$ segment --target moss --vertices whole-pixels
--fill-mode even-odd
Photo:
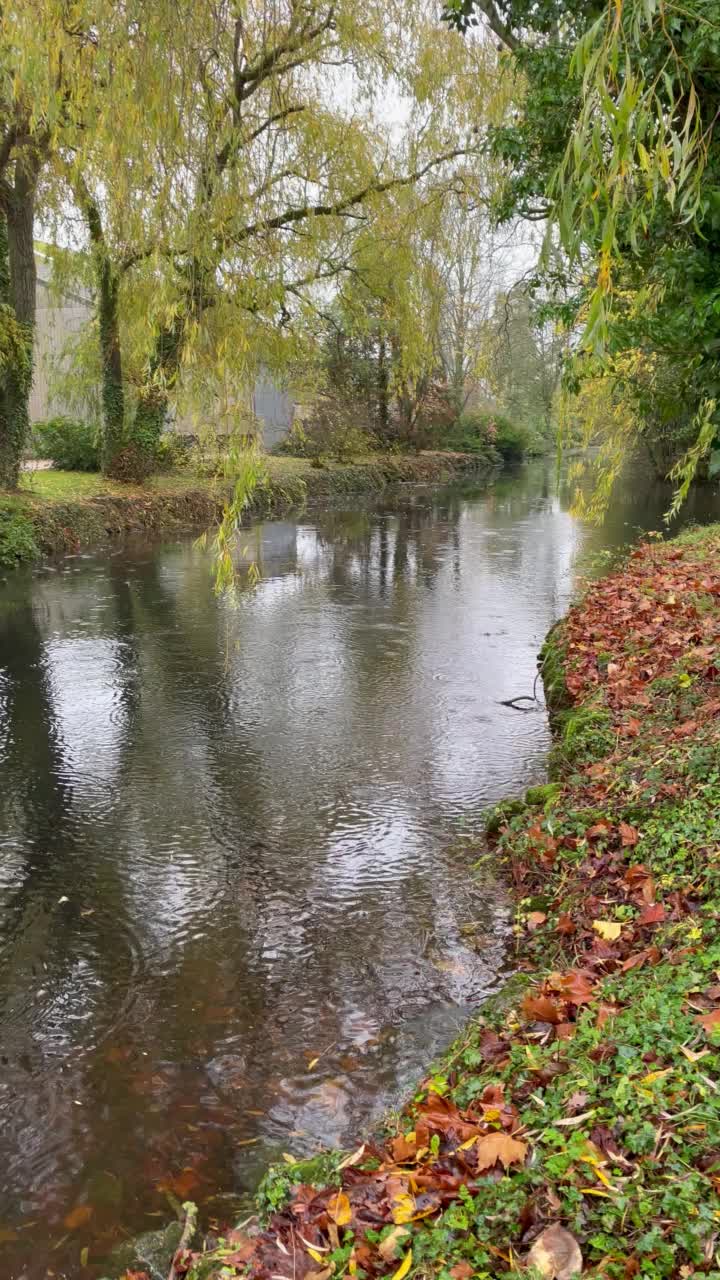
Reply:
[[[506,798],[489,810],[484,819],[485,832],[489,836],[496,835],[502,827],[511,819],[524,812],[527,807],[525,800],[517,798]]]
[[[566,658],[566,650],[562,620],[552,627],[545,639],[539,655],[539,666],[548,710],[551,720],[561,712],[569,707],[572,701],[565,680]]]
[[[532,807],[542,807],[547,810],[558,797],[561,791],[561,786],[556,781],[528,788],[525,794],[525,804]]]

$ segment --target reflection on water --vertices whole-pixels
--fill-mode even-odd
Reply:
[[[234,607],[214,600],[207,559],[189,542],[102,557],[79,556],[5,585],[0,600],[0,1245],[9,1277],[78,1276],[83,1245],[97,1259],[114,1239],[156,1225],[168,1209],[162,1187],[197,1198],[250,1187],[267,1153],[342,1141],[400,1094],[431,1053],[451,1037],[467,1008],[496,986],[504,961],[509,906],[491,871],[470,875],[466,833],[486,805],[541,778],[548,735],[543,714],[513,712],[500,701],[532,691],[537,650],[548,627],[566,606],[580,552],[625,543],[641,528],[658,527],[668,493],[633,479],[602,531],[579,527],[554,492],[552,465],[536,464],[501,479],[489,493],[410,491],[373,505],[258,526],[243,540],[264,576]],[[715,499],[707,493],[697,516],[711,515]]]

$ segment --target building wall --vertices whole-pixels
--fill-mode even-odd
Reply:
[[[39,277],[37,286],[36,307],[36,326],[34,360],[34,374],[29,407],[31,422],[62,414],[77,413],[50,391],[52,363],[60,357],[70,338],[82,330],[92,315],[92,303],[77,296],[66,296],[59,304],[51,295],[47,282]]]
[[[94,306],[92,298],[68,293],[60,300],[50,290],[51,267],[48,260],[39,255],[36,260],[38,272],[34,375],[30,401],[30,418],[32,422],[63,414],[78,416],[77,406],[69,406],[51,390],[52,368],[62,356],[73,336],[81,331],[92,317]],[[267,375],[261,374],[256,381],[251,394],[238,393],[238,403],[244,402],[248,410],[260,421],[264,447],[270,449],[286,435],[293,423],[294,403],[289,393],[281,388]],[[194,415],[186,414],[175,418],[168,426],[180,434],[198,435],[201,421],[208,422],[208,415],[199,421]],[[90,417],[93,411],[89,408],[84,416]],[[218,423],[222,422],[224,416],[218,413]]]

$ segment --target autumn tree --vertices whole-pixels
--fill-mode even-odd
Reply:
[[[451,31],[439,37],[432,8],[404,1],[362,10],[344,0],[263,1],[240,12],[231,1],[186,0],[180,5],[128,0],[101,24],[96,41],[96,72],[103,91],[81,143],[63,154],[64,179],[85,225],[86,256],[77,258],[78,272],[94,266],[103,375],[106,467],[128,445],[149,450],[178,396],[211,415],[218,384],[248,381],[259,362],[282,369],[332,282],[352,268],[357,237],[381,247],[388,202],[413,189],[426,204],[440,198],[459,167],[473,164],[484,140],[485,124],[504,100],[494,48],[480,41],[465,42]]]

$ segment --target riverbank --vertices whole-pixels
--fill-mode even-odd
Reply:
[[[11,568],[18,564],[119,541],[126,536],[146,532],[153,536],[171,536],[208,527],[216,522],[232,492],[232,482],[180,471],[154,476],[143,486],[121,485],[94,473],[35,471],[24,474],[19,493],[0,493],[0,568]],[[372,494],[401,483],[446,483],[465,475],[485,476],[489,470],[475,455],[425,452],[415,455],[376,455],[348,464],[331,463],[318,469],[305,459],[267,457],[267,475],[257,489],[248,510],[249,519],[274,517],[308,506],[329,503],[345,495]]]
[[[720,1097],[717,1083],[720,1016],[720,823],[720,532],[717,527],[637,550],[624,568],[596,584],[551,634],[543,654],[543,674],[556,734],[549,784],[502,808],[490,820],[497,849],[517,894],[518,974],[499,1000],[483,1009],[383,1138],[344,1156],[331,1154],[312,1166],[288,1163],[268,1174],[259,1197],[270,1221],[231,1232],[214,1252],[178,1254],[175,1273],[197,1280],[245,1274],[323,1280],[349,1275],[437,1275],[455,1280],[506,1275],[527,1261],[562,1280],[581,1269],[612,1278],[719,1275],[715,1252],[720,1226]]]

